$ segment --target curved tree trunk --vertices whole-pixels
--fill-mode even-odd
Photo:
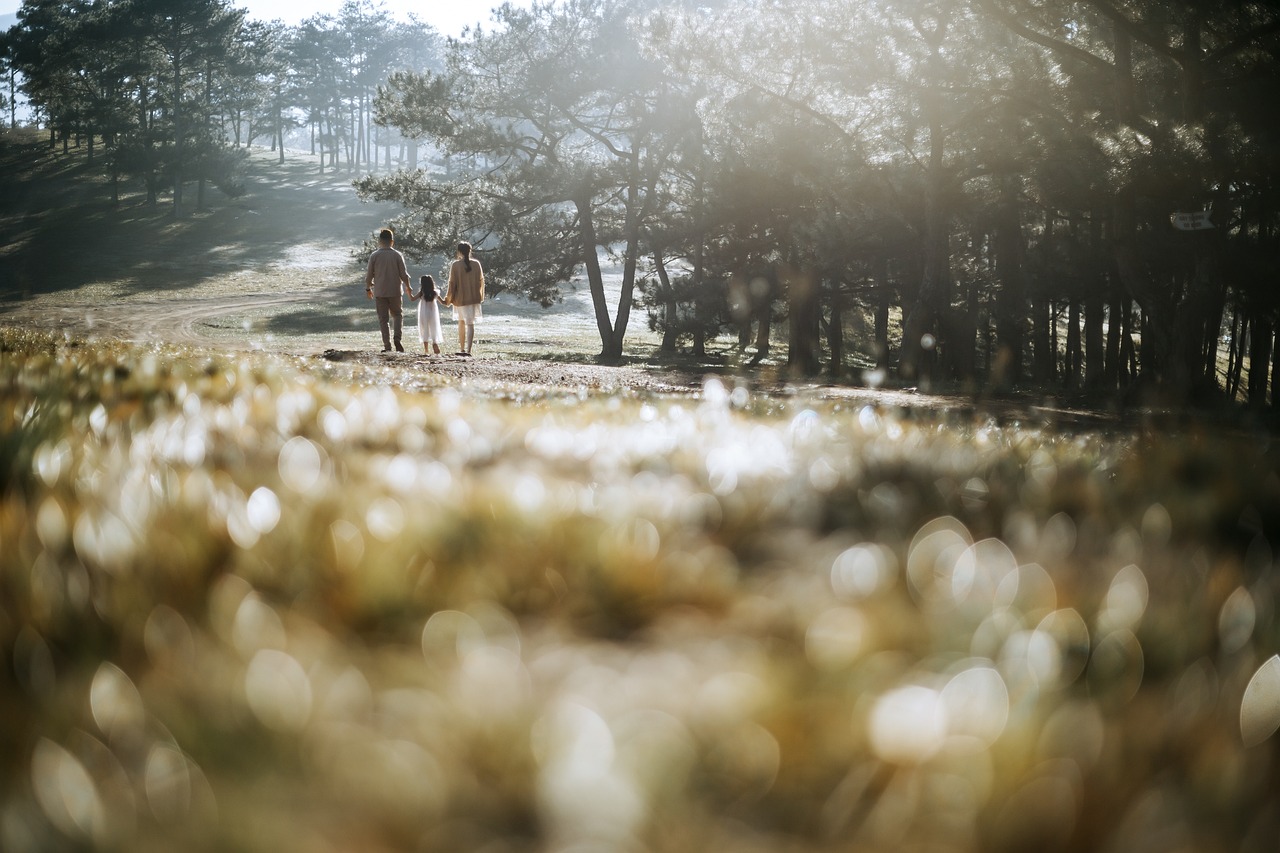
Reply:
[[[590,200],[576,202],[582,256],[589,286],[597,328],[602,343],[601,358],[613,358],[612,347],[614,335],[605,294],[602,271],[599,260],[597,236]]]

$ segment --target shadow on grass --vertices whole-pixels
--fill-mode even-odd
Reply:
[[[259,325],[261,329],[272,334],[294,336],[322,334],[332,332],[358,331],[367,329],[372,325],[376,330],[377,322],[373,309],[360,304],[361,300],[339,297],[330,302],[307,302],[295,309],[275,313]],[[406,315],[406,330],[410,326]]]
[[[196,210],[198,184],[187,185],[183,198],[190,211],[175,220],[168,194],[153,206],[136,183],[122,183],[120,205],[113,205],[111,187],[99,160],[90,163],[84,148],[65,153],[31,133],[0,132],[0,302],[11,302],[39,294],[59,293],[97,282],[113,282],[128,295],[160,289],[194,289],[220,276],[296,263],[300,243],[342,256],[353,256],[390,210],[358,201],[346,172],[319,174],[312,159],[293,155],[282,164],[260,152],[245,159],[244,195],[232,200],[210,185],[205,188],[205,210]]]

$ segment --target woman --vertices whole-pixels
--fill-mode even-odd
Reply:
[[[454,307],[454,315],[458,322],[460,351],[458,355],[471,357],[475,324],[482,317],[481,304],[484,300],[485,286],[483,271],[479,261],[471,258],[472,246],[466,242],[459,242],[457,249],[457,258],[450,265],[445,303]]]

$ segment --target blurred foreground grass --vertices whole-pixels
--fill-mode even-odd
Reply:
[[[520,388],[498,398],[416,376],[411,392],[355,365],[61,340],[9,330],[0,337],[0,850],[392,851],[1271,850],[1280,828],[1280,646],[1275,545],[1280,534],[1280,457],[1270,435],[1180,428],[1176,433],[1076,431],[963,416],[763,398],[710,379],[698,397],[562,396]]]

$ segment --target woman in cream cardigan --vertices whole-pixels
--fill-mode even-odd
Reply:
[[[471,356],[475,324],[482,317],[481,304],[484,300],[485,286],[483,270],[479,261],[471,258],[472,246],[466,242],[459,242],[457,249],[457,258],[450,264],[445,303],[452,306],[458,323],[460,355]]]

